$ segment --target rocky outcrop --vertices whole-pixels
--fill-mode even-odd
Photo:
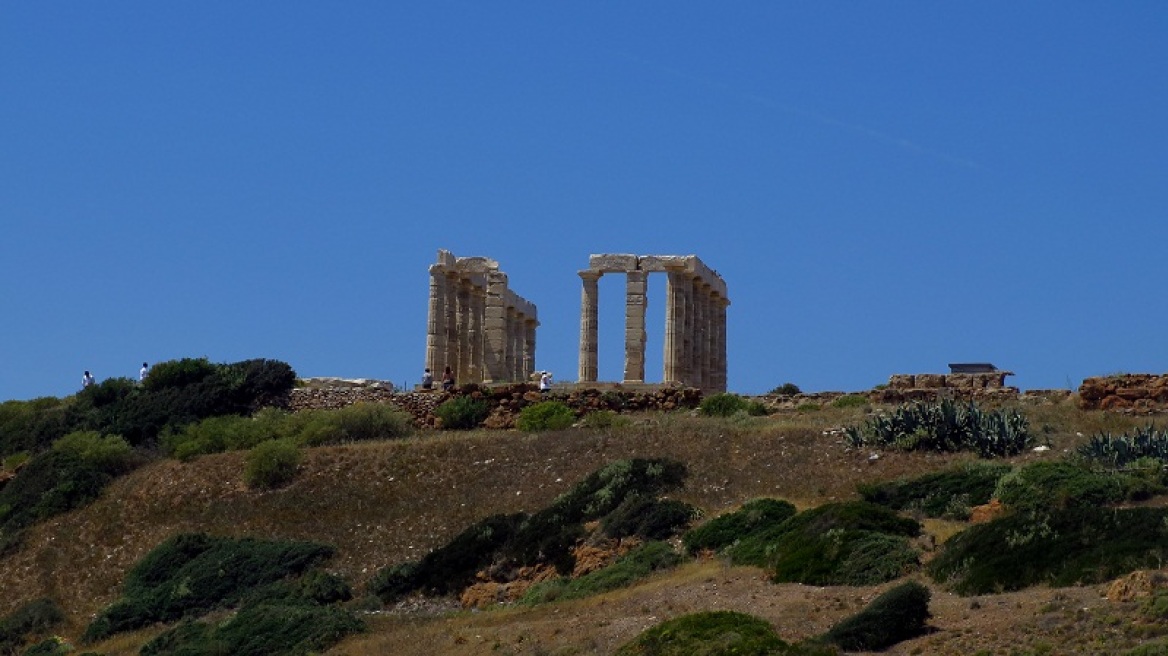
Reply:
[[[1104,377],[1097,377],[1085,379],[1079,389],[1079,406],[1084,409],[1115,410],[1139,414],[1147,414],[1165,411],[1168,407],[1168,375],[1146,374],[1123,374]]]

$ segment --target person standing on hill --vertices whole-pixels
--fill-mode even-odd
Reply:
[[[83,375],[82,383],[84,388],[92,386],[95,382],[93,377],[87,369]]]
[[[421,384],[422,389],[429,390],[433,389],[433,384],[434,378],[432,373],[429,368],[425,368],[424,373],[422,377]]]
[[[143,362],[139,374],[139,383],[143,382],[146,377],[148,373],[149,369],[148,363]]]
[[[550,393],[552,376],[551,372],[545,371],[540,375],[539,387],[541,394],[544,395]]]
[[[447,365],[444,370],[442,378],[442,387],[444,391],[449,391],[455,386],[455,378],[451,367]]]

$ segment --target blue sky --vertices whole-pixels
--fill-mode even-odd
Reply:
[[[539,307],[537,366],[569,381],[577,375],[580,278],[591,253],[696,254],[728,282],[729,388],[757,394],[789,381],[808,391],[868,389],[896,373],[945,372],[950,361],[988,361],[1018,373],[1011,381],[1024,389],[1076,387],[1087,375],[1165,371],[1164,253],[1168,232],[1168,4],[1087,2],[543,3],[106,2],[3,3],[0,19],[0,400],[72,394],[86,368],[100,378],[135,375],[141,362],[204,356],[218,363],[264,356],[287,361],[301,374],[417,381],[424,361],[428,268],[439,248],[498,259],[514,290]],[[623,354],[623,278],[601,279],[600,378],[619,379]],[[650,277],[648,379],[660,381],[665,281]]]

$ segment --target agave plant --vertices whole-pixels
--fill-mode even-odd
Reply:
[[[972,402],[965,404],[945,399],[935,403],[916,402],[899,406],[890,413],[876,415],[860,426],[846,427],[845,432],[848,443],[853,446],[874,445],[916,450],[956,451],[971,450],[986,458],[1010,456],[1021,452],[1031,441],[1026,416],[1016,410],[984,411]]]

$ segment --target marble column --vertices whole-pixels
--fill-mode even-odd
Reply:
[[[482,381],[483,371],[483,318],[485,307],[485,291],[479,285],[472,286],[470,297],[470,305],[467,329],[470,355],[469,360],[469,366],[466,372],[466,381],[478,383]]]
[[[715,324],[716,328],[715,361],[714,365],[716,372],[716,391],[724,392],[728,389],[727,344],[727,308],[730,302],[726,298],[719,296],[716,300]]]
[[[506,367],[507,335],[505,296],[507,289],[507,275],[497,271],[493,271],[487,274],[488,279],[484,319],[484,382],[500,382],[507,379],[507,371]]]
[[[644,383],[646,333],[645,316],[647,300],[646,289],[647,273],[639,270],[626,272],[626,315],[624,383]]]
[[[692,319],[690,323],[689,337],[690,341],[688,359],[689,385],[696,388],[704,389],[703,370],[701,365],[704,335],[704,310],[702,285],[700,279],[693,278],[689,286],[691,297]]]
[[[685,275],[683,271],[669,270],[667,274],[666,289],[666,310],[663,364],[663,383],[684,383],[684,364],[685,300],[684,295]]]
[[[578,378],[580,382],[596,382],[598,377],[598,314],[599,292],[598,281],[602,275],[599,271],[586,270],[578,272],[583,284],[581,307],[581,317],[579,351],[579,365]]]
[[[456,331],[458,347],[458,351],[455,368],[456,375],[460,381],[469,381],[468,377],[471,366],[470,334],[469,330],[470,318],[470,281],[461,277],[457,280],[456,297]]]
[[[525,321],[524,330],[525,333],[523,343],[523,364],[521,380],[528,381],[534,370],[536,346],[536,329],[538,325],[538,321],[530,318]]]
[[[446,351],[446,332],[444,323],[446,314],[446,302],[445,269],[442,265],[436,264],[429,267],[430,276],[425,367],[430,369],[434,374],[436,379],[439,378],[441,370],[444,365],[443,358]]]

